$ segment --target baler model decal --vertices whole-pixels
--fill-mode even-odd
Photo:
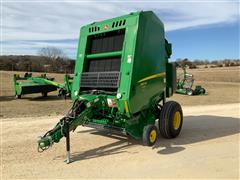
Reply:
[[[165,71],[164,73],[160,73],[153,75],[149,76],[138,81],[138,83],[139,83],[152,79],[160,77],[165,77],[166,75]]]

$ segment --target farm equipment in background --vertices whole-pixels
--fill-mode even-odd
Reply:
[[[186,68],[186,66],[180,66],[183,70],[183,74],[180,74],[178,79],[177,80],[177,84],[176,93],[181,94],[192,96],[193,95],[202,95],[206,94],[206,90],[203,87],[199,85],[195,86],[195,89],[191,88],[193,87],[194,80],[194,76],[191,74],[187,73]]]
[[[73,77],[69,76],[71,75],[65,74],[64,77],[64,85],[60,85],[63,86],[59,88],[59,96],[64,96],[66,99],[66,96],[70,96],[69,97],[71,96],[71,92],[72,88]]]
[[[175,91],[176,83],[176,69],[175,64],[169,63],[168,59],[172,53],[171,44],[164,38],[164,25],[152,11],[138,12],[100,22],[96,22],[82,27],[80,33],[80,37],[71,94],[74,103],[68,114],[58,122],[55,127],[44,134],[38,141],[38,149],[40,153],[50,147],[55,143],[58,143],[62,137],[66,137],[67,163],[71,162],[70,157],[70,131],[74,131],[79,125],[100,129],[108,130],[112,133],[119,133],[131,136],[137,139],[142,139],[144,145],[152,146],[156,142],[159,130],[162,136],[166,138],[174,138],[178,136],[181,130],[183,119],[183,114],[180,104],[174,101],[166,102],[166,98],[172,96]],[[154,124],[158,123],[158,127]]]
[[[15,73],[13,77],[13,81],[15,92],[15,96],[20,99],[23,96],[21,95],[37,93],[41,93],[43,97],[46,97],[48,93],[54,91],[59,90],[59,96],[65,96],[71,93],[71,79],[67,73],[64,77],[64,84],[61,84],[54,81],[54,78],[50,78],[45,75],[47,74],[43,74],[40,76],[34,77],[33,78],[32,73],[25,73],[25,74],[22,78],[20,75],[16,74]]]

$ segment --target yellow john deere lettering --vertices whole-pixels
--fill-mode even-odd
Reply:
[[[160,77],[165,77],[166,73],[164,71],[163,73],[159,73],[154,75],[149,76],[138,81],[138,83],[139,83],[152,79]]]
[[[124,101],[125,109],[126,112],[128,113],[129,112],[128,105],[127,101]]]

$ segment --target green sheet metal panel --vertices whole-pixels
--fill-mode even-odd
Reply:
[[[150,99],[155,95],[161,93],[165,90],[165,82],[166,60],[164,32],[164,28],[163,24],[153,12],[149,11],[150,12],[141,12],[139,18],[136,46],[134,57],[134,63],[132,71],[132,75],[131,101],[131,109],[133,113],[138,112],[143,107],[148,105]]]

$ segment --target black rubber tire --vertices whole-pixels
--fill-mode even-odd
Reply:
[[[143,145],[148,146],[153,146],[157,140],[158,134],[158,130],[156,126],[154,125],[148,125],[146,126],[145,126],[143,130],[142,141],[143,141]],[[154,141],[151,141],[150,138],[151,131],[155,131],[156,133],[156,137]]]
[[[170,101],[165,103],[160,113],[159,122],[159,127],[160,133],[162,137],[170,139],[170,138],[174,138],[178,136],[181,130],[183,122],[183,116],[182,109],[179,103],[178,103],[174,101]],[[173,124],[174,120],[174,116],[177,111],[179,111],[181,119],[180,124],[178,128],[179,129],[174,129],[174,125]]]
[[[49,93],[45,92],[43,94],[42,92],[42,97],[47,97],[47,94]]]
[[[203,87],[201,90],[201,94],[203,95],[207,92],[206,91]]]

